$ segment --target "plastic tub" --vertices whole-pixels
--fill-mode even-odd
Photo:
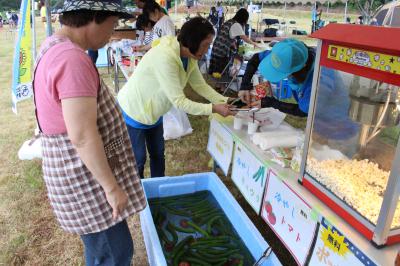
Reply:
[[[267,243],[263,238],[228,190],[215,173],[200,173],[174,177],[151,178],[142,180],[143,187],[147,198],[153,198],[164,197],[192,193],[198,191],[207,190],[211,192],[221,207],[248,249],[256,260],[261,257],[264,252],[268,247]],[[140,220],[149,262],[151,266],[165,266],[167,265],[156,230],[152,216],[148,205],[145,210],[140,213]],[[281,265],[273,252],[262,265]]]

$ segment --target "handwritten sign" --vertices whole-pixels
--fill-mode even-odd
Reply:
[[[263,194],[266,182],[267,169],[244,145],[240,143],[236,143],[233,162],[232,173],[232,179],[243,195],[244,197],[256,212],[259,214],[261,207]]]
[[[311,252],[311,247],[315,234],[316,234],[317,222],[312,216],[312,210],[309,205],[294,192],[285,182],[280,180],[275,173],[271,170],[268,175],[268,179],[265,192],[261,214],[262,218],[266,221],[274,232],[279,236],[281,240],[293,255],[299,265],[305,265],[308,254]]]
[[[226,129],[215,120],[211,120],[210,126],[209,137],[207,148],[207,150],[218,164],[223,171],[225,175],[227,175],[232,158],[232,155],[234,142],[232,137]]]
[[[310,265],[327,265],[331,266],[350,265],[355,266],[359,265],[376,266],[376,264],[370,259],[360,250],[348,239],[324,218],[322,218],[316,243],[310,262]]]

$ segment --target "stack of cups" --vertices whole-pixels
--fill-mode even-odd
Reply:
[[[242,117],[236,116],[234,118],[234,129],[237,130],[241,130],[242,126],[243,126],[244,120]]]
[[[254,134],[257,130],[260,124],[260,122],[256,120],[255,119],[253,123],[253,121],[249,121],[248,124],[248,132],[246,133],[250,134]]]

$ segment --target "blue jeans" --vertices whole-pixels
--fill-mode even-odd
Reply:
[[[165,157],[164,153],[165,147],[163,133],[163,123],[161,123],[153,128],[147,129],[139,129],[131,127],[127,124],[128,131],[136,160],[137,165],[140,177],[144,179],[144,168],[146,161],[146,146],[149,153],[150,161],[150,165],[151,177],[160,177],[165,176]]]
[[[108,266],[130,266],[133,255],[133,243],[129,229],[126,220],[125,220],[105,230],[100,232],[82,235],[81,236],[85,249],[85,262],[87,266],[93,266],[97,265]]]

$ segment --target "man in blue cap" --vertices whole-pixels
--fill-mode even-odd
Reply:
[[[239,93],[239,97],[248,104],[250,104],[250,91],[253,88],[250,82],[251,78],[257,70],[269,81],[273,83],[277,83],[288,77],[288,84],[292,92],[294,99],[298,102],[295,104],[282,102],[272,97],[265,97],[259,102],[251,103],[254,106],[261,105],[261,107],[272,107],[286,113],[297,116],[303,117],[307,116],[311,92],[312,80],[314,67],[315,53],[313,49],[306,46],[303,42],[290,38],[275,44],[271,51],[267,51],[254,55],[247,66]]]
[[[245,73],[239,93],[239,97],[250,106],[272,107],[285,113],[301,117],[306,117],[308,112],[312,86],[314,69],[315,53],[313,49],[308,47],[303,43],[294,39],[287,39],[274,45],[271,51],[267,51],[257,54],[250,60]],[[349,84],[345,85],[341,76],[337,71],[325,67],[321,67],[318,93],[313,128],[315,133],[336,143],[346,143],[358,134],[359,127],[356,123],[352,122],[348,115],[348,111],[350,104],[350,100],[347,88]],[[249,92],[253,87],[250,81],[252,76],[257,70],[257,65],[259,71],[265,79],[273,83],[277,83],[286,78],[288,79],[288,85],[292,92],[293,97],[297,103],[290,103],[282,102],[273,97],[264,97],[259,101],[251,103]],[[336,130],[340,128],[343,130]]]

